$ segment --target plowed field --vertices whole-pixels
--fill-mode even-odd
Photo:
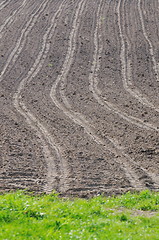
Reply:
[[[54,189],[65,195],[88,196],[103,193],[108,194],[124,192],[130,190],[137,190],[148,189],[159,190],[159,23],[159,0],[35,0],[0,0],[0,156],[0,191],[21,188],[41,192],[50,192]]]

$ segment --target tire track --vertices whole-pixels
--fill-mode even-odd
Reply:
[[[60,185],[61,183],[60,190],[62,191],[66,190],[66,186],[67,166],[66,162],[63,159],[61,155],[61,151],[59,147],[52,136],[49,132],[31,112],[25,105],[21,100],[21,93],[25,87],[26,83],[30,82],[38,73],[43,65],[44,62],[46,58],[50,48],[50,43],[46,41],[49,40],[53,37],[58,21],[58,20],[62,13],[63,9],[65,5],[65,0],[60,4],[60,5],[58,9],[51,20],[51,23],[49,27],[43,37],[43,40],[41,49],[34,63],[32,68],[29,70],[27,75],[20,83],[16,93],[14,95],[13,99],[13,103],[16,109],[26,120],[28,124],[37,134],[40,137],[48,166],[47,184],[45,188],[46,188],[47,192],[51,191],[53,188],[54,184],[59,177],[60,177],[58,169],[56,169],[60,167],[58,166],[60,163],[61,171],[62,171],[61,176]],[[58,160],[58,164],[55,158],[54,160],[49,149],[49,145],[52,148],[55,153],[56,157]]]
[[[3,1],[1,4],[0,2],[0,11],[8,5],[11,1],[11,0],[7,1]]]
[[[138,54],[136,52],[138,48],[133,38],[136,38],[136,36],[134,36],[134,30],[140,28],[140,20],[138,16],[138,11],[137,4],[133,3],[134,7],[132,11],[135,13],[131,15],[133,16],[132,17],[128,15],[132,13],[131,12],[127,12],[127,8],[129,8],[129,5],[125,5],[130,3],[124,1],[125,7],[124,5],[122,9],[123,15],[123,35],[125,39],[126,50],[127,74],[127,80],[130,88],[135,92],[142,98],[144,99],[145,104],[143,103],[142,105],[146,105],[154,111],[159,112],[159,106],[156,104],[152,103],[152,101],[147,94],[142,92],[142,85],[140,85],[139,90],[133,83],[133,81],[140,83],[140,77],[134,75],[135,71],[138,67],[138,63],[136,62],[138,58],[136,54]],[[148,66],[147,70],[150,74],[148,82],[151,83],[151,78],[153,74],[151,63],[149,68]],[[139,41],[136,39],[137,43]],[[125,25],[125,30],[124,28]],[[147,49],[149,52],[148,48]],[[151,60],[151,55],[150,58]]]
[[[158,106],[155,106],[148,97],[144,95],[141,91],[132,84],[132,61],[130,59],[129,55],[131,55],[132,49],[132,43],[130,39],[130,38],[126,32],[126,29],[125,31],[125,35],[123,32],[123,37],[125,37],[125,44],[127,45],[127,49],[125,50],[126,54],[125,55],[126,61],[127,65],[126,63],[127,80],[127,84],[128,84],[130,88],[134,88],[132,89],[134,90],[130,89],[141,99],[143,100],[139,102],[146,106],[152,109],[157,112],[159,112],[159,110]],[[123,0],[123,13],[125,13],[125,9],[124,4],[125,6],[125,0]],[[123,16],[123,20],[125,23],[125,25],[129,25],[129,21],[126,22],[126,21]],[[124,25],[123,23],[123,27],[124,29]],[[123,14],[124,16],[126,15],[124,14]],[[126,46],[125,47],[126,49]]]
[[[159,28],[158,27],[159,17],[156,13],[157,10],[158,12],[159,6],[158,7],[159,1],[153,1],[152,3],[154,4],[155,14],[155,19],[156,25],[155,23],[156,27],[157,31],[156,29],[157,33],[157,37],[159,40]],[[159,68],[159,62],[158,64],[158,70]]]
[[[140,127],[143,127],[150,130],[151,129],[158,130],[156,126],[154,129],[154,125],[149,124],[144,125],[146,124],[141,120],[128,115],[122,112],[118,109],[117,109],[115,105],[107,101],[103,101],[101,97],[100,96],[100,91],[97,86],[98,86],[98,72],[100,69],[100,59],[102,52],[103,47],[102,44],[102,39],[100,33],[98,36],[98,31],[101,27],[101,21],[98,20],[97,23],[94,35],[94,44],[95,48],[92,66],[90,75],[89,76],[90,86],[90,90],[93,94],[94,97],[100,105],[104,106],[107,109],[114,112],[124,119]],[[151,179],[152,177],[147,171],[147,170],[141,167],[133,160],[126,154],[121,150],[122,148],[117,142],[111,139],[109,139],[113,144],[120,152],[126,159],[125,166],[125,170],[127,169],[130,171],[131,175],[134,175],[133,170],[136,167],[144,172],[147,176],[147,177]],[[100,10],[99,10],[97,19],[100,19],[100,13],[99,15]],[[156,182],[156,178],[154,182],[155,183]],[[131,168],[130,164],[132,164]]]
[[[110,152],[115,154],[117,160],[115,161],[121,164],[126,174],[126,175],[130,182],[133,187],[137,189],[144,189],[146,186],[146,182],[142,183],[139,178],[135,171],[139,168],[140,172],[143,171],[146,176],[146,177],[151,183],[151,179],[148,174],[147,175],[145,168],[144,170],[140,167],[124,153],[121,150],[117,143],[112,139],[107,137],[107,138],[106,142],[96,135],[95,131],[89,124],[82,114],[79,113],[72,110],[72,108],[64,94],[64,90],[65,82],[71,66],[76,47],[76,39],[78,31],[79,25],[80,25],[79,20],[85,6],[84,1],[81,1],[77,9],[69,39],[70,39],[68,49],[66,56],[65,61],[62,68],[61,73],[57,78],[52,87],[50,92],[50,96],[54,104],[68,117],[74,122],[79,125],[83,127],[85,131],[97,144],[102,145],[105,149],[110,151]],[[60,95],[63,102],[63,103],[59,102],[57,96],[57,88],[58,88],[61,83],[60,91]],[[98,8],[97,19],[99,19],[99,15],[102,3],[102,1],[101,0],[100,5]],[[93,69],[96,65],[96,60],[94,57],[93,62]]]
[[[98,36],[98,31],[101,27],[101,22],[98,20],[97,25],[95,31],[94,37],[94,41],[95,49],[93,62],[90,77],[90,89],[92,92],[95,98],[98,102],[100,104],[104,106],[108,109],[109,106],[109,110],[114,110],[112,111],[116,110],[116,108],[114,109],[114,105],[108,102],[106,102],[110,104],[106,105],[105,106],[105,101],[102,100],[99,95],[100,93],[99,89],[97,88],[98,82],[98,78],[97,76],[100,69],[100,58],[102,51],[102,39],[100,33]],[[159,179],[155,178],[157,177],[153,175],[149,173],[148,173],[146,169],[142,167],[138,164],[126,154],[121,150],[123,149],[116,141],[112,140],[114,142],[114,146],[119,150],[120,150],[123,155],[125,156],[128,162],[126,163],[130,164],[128,163],[132,164],[132,168],[135,168],[135,166],[143,172],[148,178],[153,180],[153,184],[155,185],[156,189],[159,183]],[[149,131],[151,128],[153,129],[157,131],[159,131],[159,130],[156,126],[156,130],[154,127],[154,125],[148,125],[148,127]],[[125,117],[125,113],[123,116],[123,112],[118,112],[118,114],[120,113],[119,117],[120,116],[124,118]],[[126,116],[125,120],[129,121],[130,120],[130,116],[126,115]],[[136,120],[136,118],[132,117],[131,116],[131,120]],[[139,127],[144,126],[140,124]],[[139,122],[140,120],[141,119],[137,119]],[[96,18],[99,19],[101,18],[99,17]],[[147,129],[147,126],[145,126],[146,127]],[[128,116],[128,120],[127,118]]]
[[[0,3],[0,7],[4,4],[6,0],[5,0]]]
[[[22,30],[21,35],[17,41],[17,43],[16,45],[10,54],[7,60],[6,59],[6,63],[3,68],[3,69],[0,74],[0,83],[3,79],[3,76],[8,68],[11,67],[11,63],[12,61],[13,66],[21,52],[22,51],[26,41],[26,39],[30,31],[31,31],[35,24],[38,19],[38,18],[43,11],[47,5],[49,1],[50,0],[44,0],[40,6],[38,8],[35,13],[34,12],[25,26]]]
[[[92,66],[90,76],[89,74],[90,85],[90,89],[93,94],[94,98],[98,101],[98,103],[104,106],[108,109],[113,111],[126,120],[129,121],[140,127],[144,127],[150,129],[148,130],[153,129],[158,131],[157,127],[155,128],[154,129],[154,125],[148,125],[144,123],[142,125],[138,123],[142,122],[141,120],[133,117],[128,116],[127,114],[123,114],[123,112],[119,111],[113,104],[102,100],[99,95],[101,93],[100,92],[97,87],[98,83],[98,78],[97,76],[100,69],[100,59],[102,52],[102,48],[103,50],[101,35],[97,33],[101,27],[101,22],[98,20],[97,23],[94,35],[94,42],[95,48]],[[133,168],[137,167],[137,168],[142,170],[142,172],[146,174],[148,178],[152,179],[154,183],[152,184],[158,185],[159,181],[158,183],[156,177],[148,173],[146,169],[145,169],[140,166],[126,154],[121,150],[122,148],[118,143],[113,140],[110,139],[110,141],[114,141],[114,145],[126,158],[126,164],[128,165],[132,164],[132,169],[129,166],[129,168],[128,168],[131,173],[132,170]],[[100,10],[99,10],[97,19],[98,19],[100,19],[99,14]],[[137,120],[139,122],[132,122],[132,120],[135,121]],[[133,176],[133,171],[132,174]],[[105,104],[106,102],[106,106]]]
[[[91,92],[92,92],[94,97],[100,105],[107,109],[108,110],[116,114],[123,119],[132,124],[140,128],[142,128],[148,130],[159,131],[159,127],[150,123],[146,123],[142,120],[140,119],[127,114],[122,111],[114,104],[108,101],[107,101],[100,96],[101,95],[101,91],[98,88],[98,73],[100,70],[100,61],[103,50],[102,36],[98,33],[99,31],[102,32],[101,28],[102,28],[101,24],[102,24],[100,20],[99,20],[97,24],[97,26],[95,30],[94,39],[95,50],[94,57],[96,64],[93,65],[91,71],[92,72],[89,77],[90,87],[89,87]],[[127,71],[128,76],[130,76],[130,68],[129,71]],[[100,19],[100,17],[99,15],[98,19]],[[127,76],[124,78],[127,79]],[[130,62],[127,63],[130,64]]]
[[[54,34],[54,23],[59,20],[55,19],[51,25],[51,29],[47,36],[44,33],[41,49],[39,53],[37,53],[36,59],[32,68],[30,68],[27,74],[27,77],[23,78],[13,98],[13,102],[20,116],[26,120],[33,131],[35,131],[41,140],[45,157],[47,160],[49,170],[47,177],[48,183],[45,187],[46,191],[51,191],[53,185],[57,184],[57,179],[60,174],[66,177],[62,179],[60,188],[62,191],[66,190],[65,178],[67,179],[67,169],[65,173],[58,170],[60,164],[62,166],[60,170],[67,168],[67,165],[62,158],[61,149],[55,141],[50,132],[46,129],[44,124],[43,124],[38,120],[24,103],[21,97],[22,92],[24,92],[27,87],[27,83],[31,81],[41,69],[48,54],[50,47],[48,42],[49,42]],[[59,101],[64,101],[61,105],[65,111],[67,116],[73,121],[84,128],[86,133],[95,141],[102,146],[105,151],[109,148],[109,150],[115,154],[117,159],[116,162],[120,163],[125,171],[125,173],[130,181],[132,186],[138,189],[142,189],[145,188],[147,179],[151,181],[146,174],[145,170],[136,164],[134,160],[129,159],[130,157],[123,152],[118,143],[114,139],[108,138],[105,140],[98,137],[97,132],[85,118],[83,115],[78,112],[71,110],[73,109],[67,99],[65,95],[65,88],[67,79],[66,79],[70,68],[75,57],[74,56],[76,52],[76,41],[80,24],[78,26],[78,17],[80,22],[80,19],[82,14],[82,4],[79,13],[76,19],[76,23],[74,26],[74,34],[71,41],[71,38],[69,42],[70,44],[70,54],[66,54],[67,61],[66,67],[63,74],[64,78],[57,84],[56,91],[56,98],[58,102],[58,92],[59,90],[61,98]],[[90,185],[93,183],[87,185],[88,189],[96,188],[98,191],[98,187],[102,189],[107,189],[103,184]],[[95,89],[98,93],[98,77],[96,80],[94,76],[93,85]],[[99,19],[100,14],[104,1],[101,0],[101,4],[99,7],[99,15],[97,16],[97,20]],[[145,173],[146,182],[139,178],[138,171],[143,174],[139,175],[143,178]],[[69,68],[65,77],[64,73],[67,71],[67,67]],[[97,38],[99,38],[98,33],[97,29]],[[99,62],[99,68],[100,66],[100,61],[97,59]],[[97,63],[92,62],[92,65]],[[56,159],[53,158],[56,154]],[[89,171],[86,171],[89,176]],[[97,26],[99,27],[99,25],[97,21]],[[98,54],[99,52],[99,46],[98,48]],[[77,35],[76,32],[76,27],[77,29]],[[98,94],[100,97],[100,92]],[[59,164],[60,160],[62,162]],[[51,155],[54,153],[55,155]],[[127,74],[128,76],[128,69]]]
[[[156,77],[156,81],[159,82],[159,70],[158,65],[155,59],[154,54],[153,46],[150,39],[149,38],[147,33],[146,30],[143,17],[142,11],[142,7],[141,0],[138,0],[138,10],[141,23],[143,33],[144,37],[146,40],[149,46],[149,50],[152,60],[153,64],[153,68],[155,72]]]
[[[130,60],[126,61],[126,49],[124,37],[122,30],[121,21],[120,11],[121,5],[121,1],[123,0],[119,0],[117,8],[118,22],[119,33],[121,41],[121,51],[120,56],[122,68],[122,76],[123,86],[125,90],[126,91],[132,96],[138,100],[139,102],[148,107],[151,108],[157,112],[159,112],[159,108],[153,105],[147,98],[148,97],[143,96],[143,95],[138,89],[133,86],[133,90],[131,87],[132,84],[130,79],[131,73],[131,64]],[[128,41],[129,45],[131,44]],[[124,4],[125,2],[125,0],[124,0]]]
[[[22,11],[25,6],[27,2],[27,0],[24,0],[20,6],[15,10],[14,10],[12,14],[8,17],[7,18],[4,23],[0,26],[0,40],[2,38],[3,34],[2,32],[4,28],[8,25],[9,26],[14,20],[14,15],[15,17],[17,13],[20,12],[21,9]]]

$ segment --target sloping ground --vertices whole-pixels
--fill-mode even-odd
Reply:
[[[82,196],[104,192],[108,194],[123,192],[133,189],[139,190],[148,188],[150,189],[159,190],[159,52],[158,1],[134,0],[136,1],[116,0],[42,0],[36,1],[30,0],[8,1],[0,2],[0,132],[0,186],[1,190],[6,190],[20,188],[27,188],[31,190],[49,192],[55,189],[63,194],[73,194]]]

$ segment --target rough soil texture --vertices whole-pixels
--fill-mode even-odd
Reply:
[[[131,190],[151,189],[159,190],[159,24],[159,0],[152,0],[42,0],[35,1],[30,0],[0,0],[0,7],[0,162],[0,191],[20,188],[32,190],[38,192],[49,192],[55,189],[63,195],[69,195],[88,196],[102,193],[109,194],[119,193]]]

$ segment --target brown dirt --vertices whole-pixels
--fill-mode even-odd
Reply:
[[[159,38],[158,24],[159,20],[158,10],[159,4],[157,0],[152,1],[138,0],[132,1],[116,0],[42,0],[36,1],[30,0],[8,1],[0,2],[0,135],[0,187],[1,191],[20,188],[40,192],[50,192],[54,189],[64,195],[88,196],[102,193],[109,194],[121,193],[130,190],[152,189],[159,190],[159,50],[158,46]]]

